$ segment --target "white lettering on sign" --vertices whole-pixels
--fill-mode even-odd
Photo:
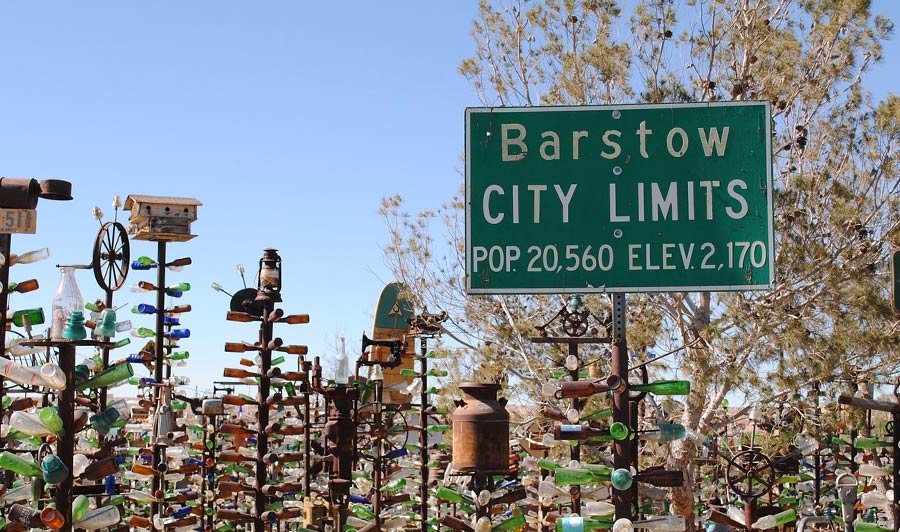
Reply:
[[[717,128],[709,128],[708,133],[702,128],[698,128],[698,131],[703,149],[706,157],[711,157],[713,148],[715,149],[718,156],[724,156],[729,130],[729,126],[724,126],[721,138]]]
[[[502,162],[524,160],[527,153],[527,147],[524,141],[526,134],[526,128],[521,124],[501,124],[501,138]],[[519,153],[511,154],[510,149],[511,144],[519,148]],[[509,134],[510,130],[515,130],[519,134],[514,138],[510,138]]]
[[[493,184],[486,187],[482,200],[482,213],[486,222],[493,225],[499,224],[505,220],[505,211],[504,207],[508,207],[511,212],[512,223],[517,225],[520,221],[519,185],[510,185],[511,203],[503,202],[501,196],[506,196],[506,190],[501,185]],[[578,184],[570,184],[565,191],[560,184],[554,184],[553,188],[559,201],[561,209],[560,221],[568,224],[570,216],[570,206]],[[533,213],[532,223],[537,224],[541,222],[542,203],[545,199],[542,193],[548,190],[548,186],[543,184],[531,184],[524,187],[532,193]]]
[[[599,154],[602,159],[613,160],[623,156],[623,151],[621,143],[622,131],[614,129],[607,129],[600,136],[600,145],[590,143],[590,132],[586,130],[571,130],[571,160],[579,160],[584,152]],[[527,128],[521,123],[502,123],[501,128],[501,161],[506,162],[524,161],[528,153]],[[697,128],[697,133],[704,157],[716,157],[725,156],[729,134],[729,126],[724,126],[721,130],[717,127]],[[668,129],[665,138],[665,152],[657,140],[651,155],[657,157],[663,153],[675,158],[680,158],[688,154],[691,144],[687,130],[678,126]],[[553,130],[542,131],[538,152],[544,161],[557,161],[562,159],[564,151],[560,133]],[[638,150],[641,158],[651,159],[650,143],[654,130],[650,128],[646,121],[641,121],[638,129],[634,132],[638,141]]]

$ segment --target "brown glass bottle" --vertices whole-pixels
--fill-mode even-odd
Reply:
[[[107,476],[116,474],[118,471],[118,461],[114,458],[104,458],[106,459],[96,460],[87,466],[80,477],[82,480],[95,481],[101,480]]]
[[[225,434],[240,435],[238,436],[252,437],[257,435],[257,431],[249,429],[240,425],[235,424],[231,423],[223,423],[220,427],[220,432]]]
[[[224,377],[233,378],[253,378],[261,376],[259,373],[247,371],[239,368],[224,368],[223,375]]]
[[[222,396],[222,402],[227,405],[237,406],[256,405],[258,404],[258,402],[241,396],[235,395],[229,395],[227,394]]]

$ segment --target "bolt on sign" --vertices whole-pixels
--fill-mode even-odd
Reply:
[[[472,294],[707,291],[758,290],[771,288],[774,282],[771,109],[768,102],[707,103],[569,107],[473,108],[466,109],[466,259],[467,291]]]

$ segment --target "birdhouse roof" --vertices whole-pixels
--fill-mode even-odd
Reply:
[[[140,203],[163,204],[185,206],[198,206],[203,204],[199,200],[192,198],[164,197],[164,196],[137,195],[128,195],[124,207],[126,209],[130,209],[134,203]]]

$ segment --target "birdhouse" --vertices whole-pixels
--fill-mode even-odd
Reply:
[[[128,195],[124,208],[130,211],[130,224],[129,231],[136,240],[184,242],[197,236],[191,234],[191,223],[197,219],[197,207],[203,204],[194,198],[183,198],[137,195]]]

